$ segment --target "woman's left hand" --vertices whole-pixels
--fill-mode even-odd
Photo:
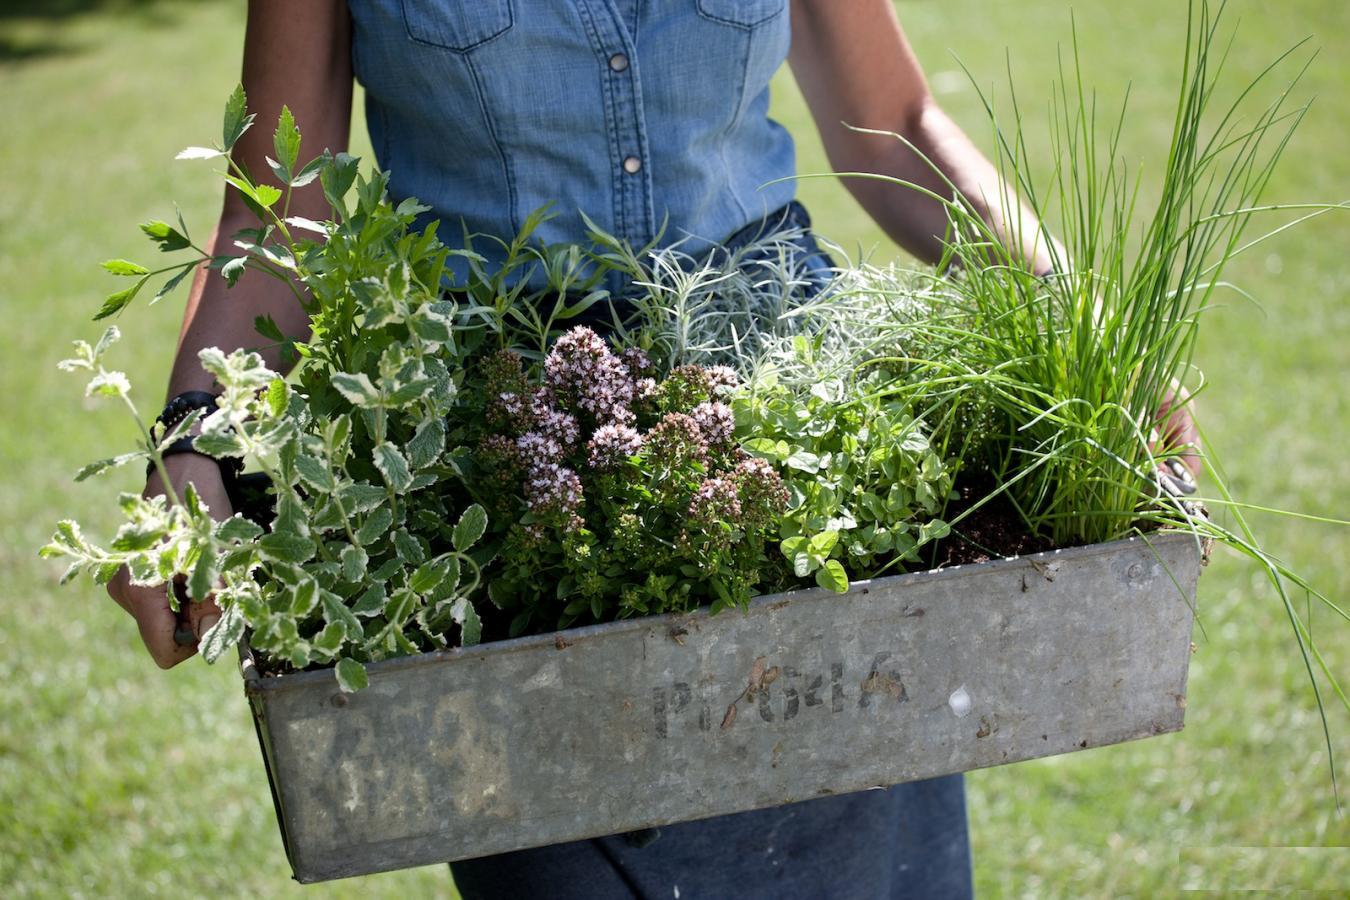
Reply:
[[[1200,438],[1192,414],[1193,401],[1184,387],[1175,382],[1167,392],[1156,414],[1157,431],[1159,436],[1153,447],[1155,453],[1180,452],[1170,458],[1184,464],[1192,482],[1201,471]],[[1183,473],[1172,471],[1165,464],[1164,473],[1178,480],[1183,479]]]

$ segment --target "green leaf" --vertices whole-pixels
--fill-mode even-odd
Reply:
[[[312,647],[321,653],[331,656],[337,653],[345,641],[345,630],[338,623],[329,623],[312,641]]]
[[[376,466],[384,477],[386,482],[395,493],[401,493],[407,489],[412,480],[412,476],[407,461],[397,447],[391,443],[387,441],[377,444],[373,451],[374,461]]]
[[[281,532],[274,532],[263,536],[259,540],[260,549],[267,558],[280,562],[298,564],[304,563],[313,557],[316,551],[316,544],[311,540],[296,534]]]
[[[472,504],[461,516],[453,531],[452,540],[455,549],[464,552],[474,545],[484,534],[487,524],[487,515],[483,507],[478,504]]]
[[[460,597],[453,605],[451,611],[452,619],[461,626],[461,645],[466,646],[472,646],[477,644],[481,641],[482,627],[481,620],[472,605],[467,598]]]
[[[228,286],[233,287],[245,270],[247,265],[248,258],[244,255],[227,259],[220,268],[220,272],[222,276],[226,281]]]
[[[330,206],[345,217],[346,213],[345,196],[356,179],[359,159],[344,152],[340,152],[320,169],[320,179],[323,191]]]
[[[837,593],[846,593],[849,586],[848,576],[839,560],[830,559],[821,568],[816,571],[816,583],[822,587]]]
[[[301,140],[301,134],[297,128],[293,115],[287,106],[283,105],[279,115],[278,122],[274,135],[274,147],[277,160],[284,169],[286,174],[281,181],[288,183],[298,159]]]
[[[197,268],[198,262],[194,262],[186,265],[174,275],[165,282],[156,292],[150,303],[152,305],[170,293],[190,274]]]
[[[109,295],[93,318],[94,322],[116,314],[126,307],[148,281],[148,277],[142,277],[133,286]]]
[[[391,526],[393,518],[392,512],[387,506],[381,506],[372,511],[366,518],[356,533],[356,539],[363,546],[368,546],[376,542]]]
[[[218,575],[216,554],[206,547],[200,554],[189,578],[187,586],[190,597],[197,601],[205,600],[214,588]]]
[[[149,270],[144,266],[122,259],[111,259],[100,263],[103,268],[114,275],[125,276],[139,276],[149,274]]]
[[[421,563],[425,557],[421,543],[404,528],[400,528],[393,533],[393,542],[399,558],[405,563],[415,565]]]
[[[176,160],[188,160],[209,159],[224,156],[223,152],[214,148],[197,146],[189,146],[178,153],[175,157]]]
[[[394,628],[401,628],[412,614],[416,605],[417,595],[410,589],[405,588],[396,592],[386,607],[385,616],[390,625]]]
[[[341,550],[340,558],[344,580],[353,583],[359,583],[363,580],[369,560],[366,551],[360,546],[349,544]]]
[[[331,375],[331,383],[351,404],[363,408],[370,408],[379,405],[380,399],[379,393],[371,382],[368,376],[363,373],[348,373],[338,372]]]
[[[237,514],[219,523],[215,529],[215,537],[222,542],[235,542],[246,543],[253,540],[262,534],[262,528],[253,522]]]
[[[296,456],[294,462],[296,470],[304,482],[316,491],[327,494],[332,493],[338,488],[332,471],[329,466],[324,460],[306,454]]]
[[[278,343],[284,342],[287,339],[270,315],[261,315],[254,318],[254,327],[256,332],[263,337]]]
[[[360,691],[368,686],[368,673],[362,664],[348,657],[339,660],[335,668],[335,675],[341,690],[348,693]]]
[[[339,496],[348,514],[367,513],[384,503],[387,498],[387,493],[384,488],[364,482],[357,482],[345,486],[339,491]]]
[[[131,461],[147,458],[148,454],[144,451],[135,451],[92,462],[80,469],[73,480],[80,482],[90,477],[111,469],[119,467]]]
[[[808,549],[811,554],[823,557],[828,556],[838,542],[839,536],[838,531],[827,531],[811,536]]]
[[[383,611],[386,601],[386,591],[383,584],[377,583],[369,587],[356,601],[351,608],[354,614],[367,617],[377,615]]]
[[[820,467],[820,457],[816,454],[799,448],[793,451],[786,459],[786,465],[792,468],[809,473],[816,473]]]
[[[236,646],[244,634],[246,622],[238,605],[231,605],[222,610],[220,619],[203,635],[197,648],[207,663],[215,663],[223,653]]]
[[[322,155],[313,159],[297,172],[290,181],[290,187],[295,188],[304,187],[318,178],[323,167],[328,159]],[[323,233],[327,232],[317,223],[302,217],[292,217],[287,220],[289,224]]]
[[[224,150],[229,151],[246,130],[252,125],[254,114],[246,114],[247,100],[241,83],[234,90],[227,101],[224,112],[222,133]]]
[[[312,578],[304,578],[292,591],[289,607],[291,614],[298,619],[302,619],[310,614],[318,602],[320,590],[318,583]]]
[[[345,629],[349,639],[358,640],[363,636],[364,630],[354,613],[347,607],[339,596],[327,590],[320,590],[320,594],[325,620],[330,623],[340,623]]]
[[[282,191],[274,186],[266,184],[254,185],[253,194],[253,198],[264,208],[269,208],[275,204],[282,196]]]
[[[410,465],[419,469],[433,464],[445,448],[446,428],[444,420],[436,418],[421,423],[405,447]]]
[[[154,220],[140,224],[140,229],[158,245],[161,252],[172,252],[190,247],[191,243],[187,236],[179,232],[163,221]]]

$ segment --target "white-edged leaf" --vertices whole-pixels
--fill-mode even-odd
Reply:
[[[341,658],[335,668],[335,675],[341,690],[349,693],[361,690],[368,686],[368,675],[364,666],[360,663],[350,658]]]
[[[463,646],[471,646],[481,642],[482,624],[477,612],[467,598],[461,597],[453,605],[451,611],[452,619],[461,626],[461,642]]]
[[[422,468],[434,463],[444,450],[446,437],[446,427],[443,419],[435,418],[424,422],[419,425],[413,437],[408,442],[405,448],[410,465],[415,468]]]
[[[335,492],[337,485],[332,471],[325,461],[317,457],[308,455],[297,455],[294,462],[296,470],[304,482],[315,490],[325,494]]]
[[[474,504],[465,510],[453,531],[452,540],[455,549],[464,552],[474,545],[484,534],[487,524],[487,515],[485,509],[479,504]]]
[[[331,384],[350,402],[358,407],[367,408],[378,405],[380,397],[379,393],[371,382],[368,376],[363,373],[334,373],[331,377]]]
[[[386,441],[375,446],[373,453],[374,461],[390,488],[397,493],[405,491],[411,483],[412,477],[407,461],[397,447],[391,443]]]
[[[206,662],[213,663],[225,652],[237,645],[243,635],[246,623],[240,608],[234,604],[223,609],[220,619],[202,637],[198,649]]]

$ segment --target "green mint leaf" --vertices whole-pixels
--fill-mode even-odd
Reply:
[[[447,573],[447,568],[443,559],[436,559],[424,564],[414,571],[408,582],[408,588],[413,592],[424,595],[432,592],[440,583]]]
[[[247,103],[246,96],[241,83],[234,90],[227,101],[224,112],[222,133],[224,150],[228,152],[253,122],[254,116],[246,113]]]
[[[219,659],[222,654],[238,644],[244,633],[246,622],[241,610],[237,605],[231,605],[222,610],[220,619],[202,637],[198,647],[199,651],[207,663],[213,663]]]
[[[349,583],[359,583],[363,580],[369,561],[366,551],[360,546],[349,544],[342,549],[340,556],[343,578]]]
[[[451,609],[452,618],[461,626],[461,645],[466,646],[472,646],[481,642],[482,624],[477,612],[467,598],[460,597],[454,604]]]
[[[189,146],[178,153],[175,157],[176,160],[186,160],[209,159],[219,157],[225,154],[221,151],[213,148],[197,146]]]
[[[192,599],[199,601],[205,600],[215,587],[218,575],[217,564],[217,558],[214,552],[208,547],[203,549],[188,580],[188,592]]]
[[[455,549],[461,552],[465,552],[477,542],[485,532],[487,524],[487,513],[480,504],[472,504],[461,516],[453,531],[452,542]]]
[[[380,471],[389,487],[396,493],[402,493],[411,485],[412,477],[407,461],[397,447],[391,443],[386,441],[376,445],[373,452],[375,465]]]
[[[253,522],[237,514],[219,523],[215,529],[215,537],[221,541],[246,543],[253,540],[262,534],[262,528]]]
[[[421,423],[405,448],[410,465],[419,469],[431,465],[444,451],[446,436],[446,426],[444,420],[435,418]]]
[[[353,405],[363,408],[369,408],[379,405],[380,397],[379,393],[371,382],[368,376],[363,373],[354,374],[338,372],[331,376],[331,384],[336,389]]]
[[[360,596],[351,608],[355,615],[368,617],[380,614],[383,610],[387,599],[383,583],[378,583],[371,586],[364,592]]]
[[[316,551],[316,546],[312,540],[298,535],[281,532],[274,532],[263,536],[259,540],[259,546],[265,556],[278,562],[297,564],[301,564],[311,559]]]
[[[132,461],[147,458],[148,454],[144,451],[135,451],[92,462],[81,468],[74,478],[75,482],[81,482],[90,477],[120,466]]]
[[[816,571],[816,583],[822,587],[837,593],[846,593],[849,586],[848,576],[839,560],[830,559],[821,568]]]
[[[149,274],[149,270],[144,266],[122,259],[111,259],[100,263],[103,268],[114,275],[125,276],[139,276]]]
[[[341,691],[350,693],[360,691],[368,686],[368,673],[362,664],[350,658],[345,657],[339,660],[335,668],[335,674]]]
[[[284,183],[289,183],[298,158],[301,141],[301,134],[297,128],[293,115],[287,106],[283,105],[274,134],[274,146],[277,161],[284,170],[284,176],[279,179]]]
[[[393,516],[391,511],[386,505],[377,508],[369,514],[356,533],[357,541],[364,546],[371,545],[386,533],[392,524]]]
[[[335,491],[337,487],[332,471],[325,461],[309,455],[300,455],[294,460],[296,471],[304,482],[316,491],[327,494]]]

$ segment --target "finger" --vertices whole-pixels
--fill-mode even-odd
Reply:
[[[219,620],[222,612],[212,599],[208,598],[206,601],[192,603],[189,609],[189,619],[194,634],[199,641]]]
[[[134,589],[133,600],[133,614],[136,618],[142,639],[147,649],[161,668],[170,668],[197,653],[195,644],[184,646],[177,643],[173,637],[178,623],[177,615],[171,607],[166,590],[162,586],[154,589],[144,588]]]
[[[130,585],[128,570],[123,566],[106,586],[107,593],[127,614],[134,614],[131,604],[126,595]]]

